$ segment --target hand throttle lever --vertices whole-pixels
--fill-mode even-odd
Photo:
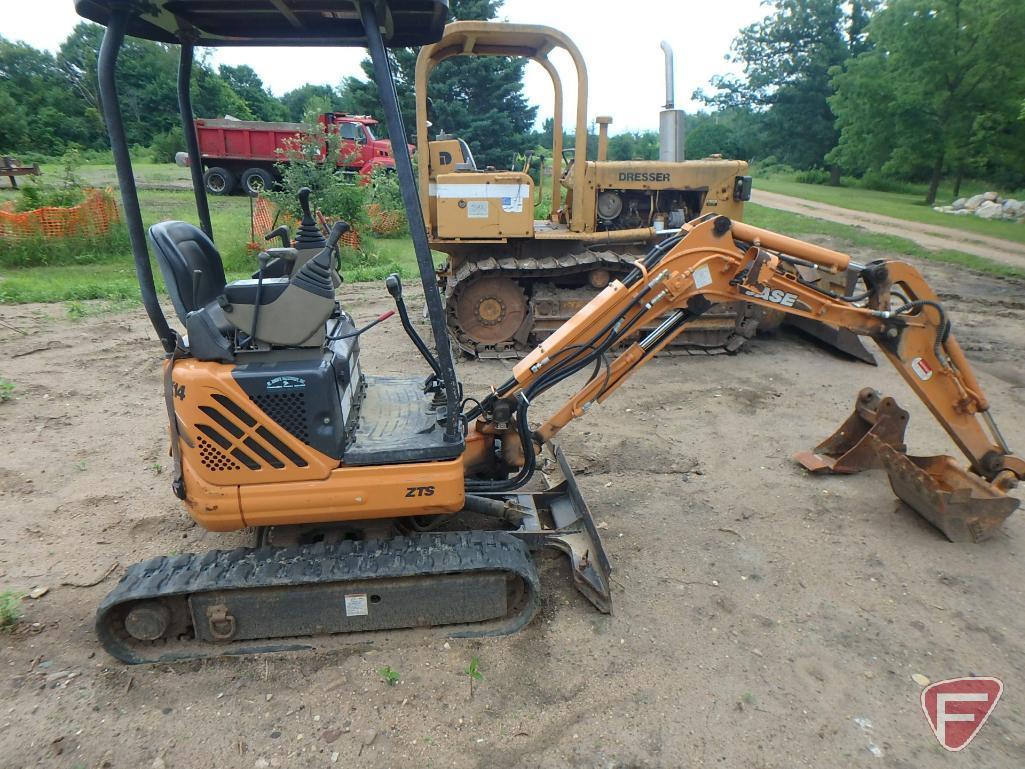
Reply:
[[[293,247],[292,246],[289,229],[286,225],[282,225],[265,234],[265,241],[270,241],[276,238],[280,238],[282,247],[287,248]]]

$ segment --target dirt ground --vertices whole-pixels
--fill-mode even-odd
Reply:
[[[17,385],[13,399],[0,404],[0,590],[50,589],[25,605],[26,615],[17,633],[0,636],[0,766],[5,767],[486,767],[888,767],[1025,766],[1025,599],[1022,576],[1025,513],[1015,513],[995,539],[980,545],[954,545],[895,500],[880,470],[849,477],[811,477],[789,458],[829,434],[848,413],[859,388],[870,384],[895,396],[912,414],[909,442],[913,454],[952,453],[954,448],[893,371],[835,359],[799,336],[759,338],[736,357],[659,358],[608,402],[565,430],[561,440],[601,529],[614,566],[614,614],[602,616],[571,588],[565,563],[554,556],[543,559],[543,609],[519,635],[480,641],[451,640],[421,631],[389,634],[347,650],[126,668],[102,652],[92,631],[93,611],[129,563],[151,556],[249,543],[247,535],[210,535],[192,524],[170,492],[158,346],[141,309],[68,319],[62,306],[0,307],[0,374]],[[923,265],[941,293],[1011,445],[1025,447],[1024,285]],[[914,673],[936,680],[970,674],[998,676],[1006,683],[1002,701],[965,756],[941,750],[922,715]],[[420,373],[424,367],[394,321],[367,335],[362,360],[370,373]],[[344,286],[341,294],[358,319],[369,318],[389,307],[383,286]],[[461,363],[468,395],[506,378],[508,362]],[[476,656],[483,679],[471,687],[466,670]],[[388,666],[402,678],[390,687],[376,671]]]

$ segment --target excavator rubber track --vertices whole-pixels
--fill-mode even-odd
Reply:
[[[454,341],[464,353],[477,358],[521,358],[567,320],[600,290],[587,285],[586,273],[596,270],[605,270],[613,280],[628,273],[642,253],[628,254],[605,251],[586,250],[557,256],[537,257],[500,256],[464,260],[445,281],[446,318]],[[458,309],[461,294],[472,282],[492,276],[512,279],[519,288],[528,307],[524,324],[512,339],[494,344],[483,344],[468,335],[459,320]],[[717,304],[693,322],[664,350],[663,354],[711,355],[737,352],[757,331],[762,314],[760,309],[748,303]],[[553,281],[574,277],[581,276],[583,285],[576,287],[559,286]]]
[[[445,626],[446,634],[462,637],[496,636],[515,632],[530,622],[539,604],[539,575],[526,543],[502,531],[463,531],[290,547],[261,547],[153,558],[130,567],[117,587],[106,597],[97,611],[96,632],[105,649],[113,656],[130,664],[328,648],[340,638],[351,644],[360,633],[404,628]]]

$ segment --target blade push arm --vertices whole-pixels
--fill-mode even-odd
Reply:
[[[526,405],[545,390],[585,367],[596,367],[589,381],[535,432],[537,439],[548,440],[596,401],[600,403],[682,331],[687,323],[718,302],[743,301],[830,324],[872,337],[970,461],[972,470],[1004,492],[1025,475],[1025,462],[1010,451],[988,411],[989,405],[959,345],[951,334],[948,319],[937,297],[914,267],[898,261],[882,261],[866,266],[853,263],[849,256],[717,216],[689,226],[669,248],[652,251],[629,276],[611,284],[515,367],[512,378],[496,391],[496,397],[518,396]],[[843,297],[817,287],[816,273],[831,273],[847,269],[857,270],[866,289],[859,295]],[[611,351],[617,343],[658,322],[655,327],[612,359]]]

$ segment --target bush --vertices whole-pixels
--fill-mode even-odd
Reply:
[[[869,170],[857,181],[856,185],[865,189],[892,193],[917,194],[920,190],[915,184],[888,176],[879,171]]]
[[[368,205],[377,208],[375,213],[377,218],[373,224],[375,232],[379,237],[398,237],[408,234],[409,227],[397,175],[394,171],[383,167],[375,167],[371,174],[368,195]],[[385,224],[385,220],[388,220],[385,227],[379,226]]]
[[[794,180],[800,183],[821,185],[830,184],[830,175],[828,171],[818,168],[813,168],[803,171],[797,172]]]
[[[297,192],[307,186],[311,191],[311,207],[318,209],[327,217],[346,220],[357,233],[369,230],[369,219],[365,210],[368,201],[369,187],[362,178],[344,173],[337,168],[341,147],[341,137],[336,133],[327,134],[317,124],[309,133],[287,143],[282,159],[275,165],[281,179],[274,189],[265,193],[266,197],[295,220],[301,216]],[[326,145],[325,161],[319,163],[320,149]]]
[[[183,132],[180,127],[173,127],[166,132],[155,137],[150,147],[150,154],[154,163],[173,163],[177,152],[185,150],[185,141]]]
[[[794,168],[782,162],[774,155],[770,155],[752,164],[752,170],[760,176],[785,176],[792,175],[796,172]]]
[[[29,177],[28,181],[20,187],[15,209],[18,213],[45,207],[73,207],[83,202],[85,198],[84,183],[77,173],[78,168],[81,163],[80,152],[76,149],[70,149],[62,158],[62,169],[60,177],[54,181],[45,176]]]
[[[0,632],[11,632],[20,620],[23,615],[22,606],[22,595],[9,591],[0,592]]]

